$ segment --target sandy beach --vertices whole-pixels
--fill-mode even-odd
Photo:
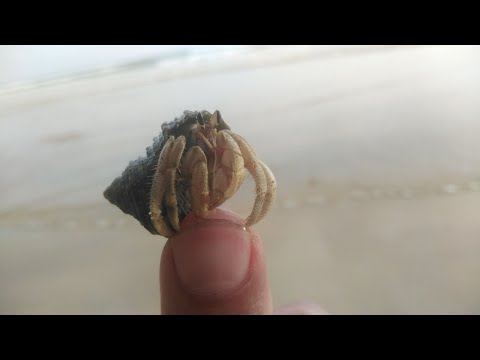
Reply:
[[[256,227],[265,242],[274,306],[301,300],[317,301],[333,314],[480,314],[480,66],[480,47],[446,46],[375,47],[326,49],[296,48],[269,48],[203,63],[183,63],[148,67],[72,81],[59,81],[34,87],[0,90],[0,314],[159,314],[158,266],[165,239],[148,233],[136,221],[108,203],[101,193],[132,159],[142,155],[164,121],[169,121],[186,110],[220,110],[232,129],[246,138],[263,161],[269,165],[278,179],[278,199],[268,217]],[[243,189],[224,206],[246,216],[253,201],[253,182],[249,179]]]

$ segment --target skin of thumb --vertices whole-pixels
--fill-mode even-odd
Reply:
[[[259,235],[252,229],[244,229],[244,219],[233,213],[220,209],[216,209],[210,213],[207,219],[199,220],[190,214],[183,222],[179,233],[167,241],[161,256],[160,271],[161,314],[273,314],[272,301],[268,280],[263,246]]]

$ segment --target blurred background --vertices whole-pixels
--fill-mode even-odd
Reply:
[[[245,137],[278,179],[278,199],[271,213],[256,228],[264,240],[275,307],[299,300],[315,301],[334,314],[480,314],[480,47],[474,46],[0,46],[0,314],[159,314],[158,267],[165,239],[151,234],[104,199],[102,192],[131,160],[143,155],[164,121],[170,121],[185,110],[219,110],[233,130]],[[249,180],[237,195],[224,205],[246,217],[253,202],[253,181]]]

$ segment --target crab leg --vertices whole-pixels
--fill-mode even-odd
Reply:
[[[186,145],[186,140],[184,136],[179,136],[175,141],[169,155],[167,160],[168,164],[165,173],[165,204],[170,222],[175,231],[179,231],[180,228],[176,194],[175,189],[176,174]]]
[[[185,145],[185,137],[181,136],[175,139],[172,135],[165,144],[158,158],[157,167],[155,172],[151,189],[150,204],[150,213],[152,222],[158,233],[167,237],[172,236],[174,232],[167,222],[162,211],[162,204],[165,204],[169,221],[174,230],[178,231],[179,227],[177,201],[175,193],[175,187],[176,173]]]
[[[151,189],[150,196],[150,214],[152,223],[159,234],[163,236],[169,237],[173,235],[173,231],[166,221],[161,211],[163,196],[165,189],[165,174],[168,163],[167,160],[169,157],[174,141],[174,137],[171,135],[164,145],[159,155]]]
[[[238,145],[241,151],[245,165],[245,166],[255,180],[256,188],[256,198],[250,215],[247,217],[245,226],[248,227],[258,222],[261,214],[267,191],[267,182],[264,170],[258,162],[257,162],[255,153],[248,143],[240,136],[230,131],[224,130],[226,132],[231,135]]]
[[[191,205],[194,215],[198,217],[203,218],[207,215],[208,211],[209,196],[208,177],[207,159],[202,149],[198,146],[194,146],[189,149],[185,155],[182,168],[182,171],[186,177],[190,180],[191,186]]]
[[[229,133],[222,131],[218,133],[216,138],[215,159],[213,170],[211,186],[212,194],[210,204],[210,208],[214,208],[219,206],[226,200],[232,197],[239,188],[244,179],[244,170],[245,166],[240,147]]]
[[[257,223],[258,222],[263,219],[270,209],[275,200],[276,194],[277,185],[276,180],[272,172],[262,161],[258,160],[258,163],[262,168],[266,177],[267,183],[267,191],[265,197],[264,203],[260,214],[257,219]]]

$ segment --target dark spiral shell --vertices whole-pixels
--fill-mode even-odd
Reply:
[[[203,124],[211,118],[212,114],[207,111],[194,112],[190,111],[184,111],[182,115],[175,118],[173,121],[164,123],[161,127],[161,131],[159,135],[153,139],[153,144],[146,148],[146,156],[142,157],[130,162],[122,174],[113,181],[104,192],[104,197],[111,203],[119,208],[125,213],[131,215],[141,223],[143,227],[153,234],[158,234],[153,225],[150,218],[150,192],[152,181],[159,155],[167,139],[171,136],[177,137],[183,134],[187,141],[184,153],[191,147],[197,145],[197,141],[192,131],[196,124]],[[191,210],[188,189],[189,185],[177,172],[176,191],[180,221],[182,221]],[[217,130],[231,129],[219,115]]]

